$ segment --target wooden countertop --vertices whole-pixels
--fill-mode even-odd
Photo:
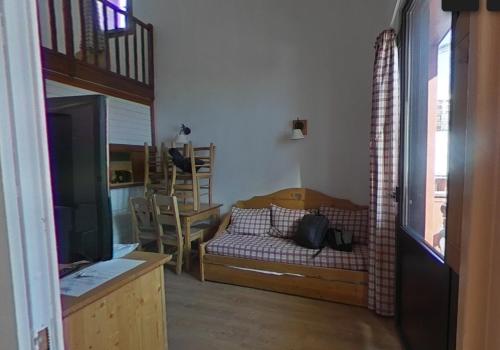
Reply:
[[[124,257],[128,259],[144,260],[145,262],[134,268],[101,285],[90,291],[78,297],[74,297],[63,295],[61,295],[62,311],[63,318],[68,316],[125,285],[131,281],[149,272],[171,260],[172,256],[163,254],[143,252],[134,252]]]

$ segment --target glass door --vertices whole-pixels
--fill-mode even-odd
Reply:
[[[402,34],[403,75],[402,80],[403,104],[401,137],[400,202],[397,253],[397,324],[407,349],[446,350],[454,349],[454,339],[453,323],[457,321],[450,311],[456,300],[454,292],[457,288],[458,278],[446,263],[447,222],[449,163],[448,165],[450,112],[450,96],[452,72],[453,41],[452,14],[441,10],[441,0],[410,0],[405,7]]]
[[[407,13],[406,90],[404,133],[403,202],[401,217],[403,228],[416,239],[423,242],[442,258],[445,254],[447,198],[448,182],[448,159],[450,104],[450,98],[452,14],[441,10],[440,1],[415,1]]]

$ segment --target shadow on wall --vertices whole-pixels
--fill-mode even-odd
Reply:
[[[223,212],[228,211],[236,201],[250,198],[257,195],[265,195],[286,188],[305,187],[338,197],[350,199],[360,204],[367,204],[367,200],[363,198],[368,189],[368,171],[364,172],[366,179],[358,174],[350,174],[347,167],[343,169],[342,164],[348,163],[351,168],[358,163],[353,153],[346,151],[321,146],[322,142],[321,138],[316,140],[308,136],[302,140],[290,140],[290,130],[286,128],[280,132],[278,137],[266,137],[256,138],[251,147],[247,147],[245,140],[238,141],[227,138],[216,143],[216,152],[214,192],[214,202],[224,203]],[[196,146],[208,145],[211,141],[207,138],[205,142],[201,141],[204,137],[193,127],[192,143]],[[356,199],[352,197],[352,188],[357,189],[360,194]],[[351,187],[342,185],[350,181]],[[344,159],[343,163],[335,160]],[[239,139],[247,138],[243,136]]]

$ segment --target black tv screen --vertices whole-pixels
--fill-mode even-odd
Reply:
[[[110,259],[112,255],[112,221],[108,183],[106,115],[105,96],[76,96],[76,97],[47,98],[47,126],[54,212],[57,239],[59,263],[69,263],[82,260],[96,261]]]

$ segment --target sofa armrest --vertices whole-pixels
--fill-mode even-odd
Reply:
[[[231,213],[227,213],[227,214],[223,216],[218,228],[216,232],[211,239],[207,241],[200,244],[199,248],[200,276],[201,281],[204,281],[204,257],[206,250],[206,248],[205,248],[208,243],[214,239],[223,235],[230,223],[231,215]]]
[[[214,239],[222,235],[223,235],[230,223],[231,215],[231,213],[228,213],[223,216],[218,228],[212,239]]]

